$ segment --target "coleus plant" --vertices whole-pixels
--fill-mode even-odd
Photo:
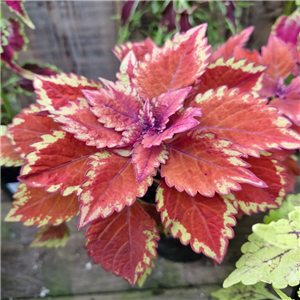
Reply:
[[[160,232],[168,232],[185,245],[190,244],[194,251],[205,255],[220,263],[226,254],[228,240],[234,236],[235,215],[238,211],[247,214],[279,207],[291,186],[297,169],[292,158],[293,150],[300,147],[300,135],[290,127],[295,120],[286,118],[261,95],[265,87],[261,82],[274,71],[276,78],[285,76],[281,69],[292,71],[298,62],[287,52],[288,46],[277,37],[269,37],[278,47],[267,44],[266,51],[281,52],[280,61],[274,60],[275,54],[266,59],[263,52],[242,59],[238,57],[253,28],[248,28],[230,39],[211,56],[211,49],[205,37],[205,24],[177,34],[160,48],[149,39],[134,43],[124,43],[113,49],[121,64],[116,83],[100,78],[101,83],[73,74],[60,74],[48,77],[35,76],[34,83],[37,102],[21,112],[7,128],[3,126],[1,133],[3,162],[7,165],[22,165],[19,188],[5,221],[22,222],[28,226],[43,227],[38,233],[35,243],[49,246],[55,240],[65,240],[68,234],[67,222],[79,213],[78,230],[87,227],[85,248],[96,264],[100,263],[104,269],[124,278],[132,285],[143,279],[153,264]],[[146,192],[154,189],[156,193],[152,203],[145,202]],[[285,57],[291,59],[287,65]],[[299,102],[299,90],[296,95]]]

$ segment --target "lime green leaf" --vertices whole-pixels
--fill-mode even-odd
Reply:
[[[274,287],[273,288],[278,295],[279,295],[282,300],[293,300],[293,299],[289,297],[280,290]]]
[[[250,300],[263,300],[267,299],[272,300],[279,300],[279,298],[270,293],[271,292],[266,291],[264,283],[258,283],[254,285],[244,285],[240,283],[227,288],[222,288],[211,294],[214,297],[221,300],[227,299],[234,300],[243,300],[247,299]]]
[[[288,215],[289,220],[281,220],[277,222],[273,222],[267,225],[260,224],[254,226],[254,230],[258,232],[263,238],[254,233],[249,236],[249,242],[243,245],[241,250],[244,254],[238,261],[236,264],[237,269],[232,272],[223,284],[224,287],[228,287],[241,281],[243,284],[254,284],[260,281],[272,283],[275,288],[284,288],[288,285],[294,286],[300,283],[300,274],[299,270],[300,266],[300,247],[299,243],[300,229],[300,207],[296,207],[296,209]],[[277,237],[274,232],[262,233],[264,228],[261,225],[268,227],[269,226],[275,228],[280,231],[280,224],[283,224],[282,221],[286,222],[290,224],[290,230],[295,230],[292,235],[297,235],[297,247],[294,238],[290,241],[285,236],[284,242],[280,242],[280,246],[286,242],[291,244],[291,248],[284,247],[282,248],[278,247],[275,241]],[[267,242],[264,238],[267,238]]]
[[[284,249],[282,250],[299,249],[300,247],[299,241],[300,233],[300,207],[296,207],[295,209],[296,210],[288,214],[289,220],[285,219],[281,219],[276,222],[272,222],[269,224],[255,224],[252,229],[254,233],[258,236],[262,238],[269,244]]]
[[[296,195],[288,195],[286,200],[285,200],[280,208],[275,210],[270,210],[269,215],[265,216],[264,219],[264,223],[268,224],[273,221],[277,221],[280,219],[288,219],[288,214],[292,211],[293,211],[295,206],[300,206],[300,193]]]

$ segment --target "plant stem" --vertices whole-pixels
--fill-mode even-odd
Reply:
[[[283,13],[285,15],[290,15],[291,13],[292,6],[294,1],[291,0],[287,2]]]
[[[17,82],[20,78],[19,77],[17,74],[13,74],[8,80],[2,83],[2,89],[13,83]]]
[[[4,91],[3,90],[2,88],[1,90],[1,94],[2,102],[4,106],[6,111],[9,116],[10,119],[14,117],[14,113],[10,105],[9,99],[7,97]]]

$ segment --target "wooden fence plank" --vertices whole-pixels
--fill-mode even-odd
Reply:
[[[30,41],[27,51],[20,55],[21,60],[35,60],[41,63],[52,63],[66,72],[73,72],[80,75],[83,75],[91,79],[97,79],[101,76],[111,80],[115,79],[115,74],[118,69],[118,61],[110,50],[115,46],[117,31],[116,22],[110,18],[115,14],[115,5],[114,1],[26,1],[25,6],[29,16],[37,28],[35,30],[26,27],[26,33]]]

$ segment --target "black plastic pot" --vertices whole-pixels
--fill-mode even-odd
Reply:
[[[298,296],[298,292],[300,288],[300,283],[298,286],[294,286],[291,294],[291,298],[295,300],[300,300],[300,297]]]
[[[179,240],[180,239],[176,239],[171,236],[169,236],[161,235],[161,238],[158,244],[157,252],[160,256],[172,261],[177,262],[193,262],[201,259],[205,256],[204,255],[200,253],[200,254],[194,252],[190,246],[190,245],[185,246],[184,244],[183,246]]]
[[[1,169],[1,189],[6,193],[11,196],[15,193],[16,189],[16,185],[19,183],[17,177],[19,176],[21,167],[6,167],[2,166]]]
[[[186,246],[181,244],[180,240],[172,237],[173,236],[161,234],[160,237],[160,241],[158,241],[158,246],[157,251],[158,255],[172,261],[177,262],[190,262],[197,261],[205,256],[202,254],[195,253],[189,245]],[[148,203],[155,204],[155,197],[157,186],[158,185],[154,183],[148,190],[142,200]],[[160,179],[160,175],[156,175],[156,179]]]

